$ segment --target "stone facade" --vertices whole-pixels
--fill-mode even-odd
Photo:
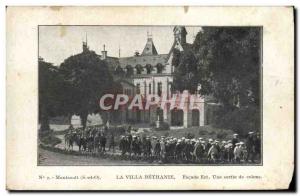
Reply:
[[[176,26],[173,30],[174,42],[168,54],[158,54],[158,53],[153,41],[152,36],[148,35],[142,54],[137,53],[133,56],[129,57],[110,57],[104,47],[102,54],[98,56],[107,62],[111,71],[113,72],[117,69],[123,71],[126,76],[121,77],[120,81],[123,93],[132,97],[137,94],[140,94],[145,100],[150,95],[155,94],[159,96],[165,95],[167,98],[171,98],[175,94],[179,96],[188,95],[188,91],[184,91],[183,93],[171,92],[171,87],[173,80],[173,73],[175,68],[172,64],[173,52],[175,48],[181,52],[191,47],[191,44],[186,43],[186,38],[187,32],[184,26]],[[184,107],[182,110],[176,109],[170,110],[170,106],[167,104],[165,108],[160,108],[160,104],[154,105],[148,110],[140,110],[129,111],[126,105],[122,110],[110,112],[110,121],[113,123],[124,123],[128,122],[152,124],[158,122],[167,122],[171,127],[182,127],[201,126],[205,125],[205,98],[198,94],[193,96],[197,103],[194,107],[190,109],[188,100],[184,102]],[[83,50],[88,49],[87,45],[84,45]],[[131,69],[132,74],[128,74]]]

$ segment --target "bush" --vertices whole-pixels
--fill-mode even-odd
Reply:
[[[250,107],[225,109],[224,107],[220,107],[216,112],[216,116],[214,120],[213,119],[213,124],[217,127],[226,129],[230,129],[237,133],[242,137],[246,136],[249,131],[260,131],[260,113],[259,108],[258,108],[254,106],[248,106]]]
[[[155,127],[155,130],[159,131],[163,131],[170,130],[170,127],[168,123],[166,122],[161,122],[160,127],[158,128]]]
[[[199,130],[199,135],[204,135],[208,134],[208,131],[206,130]]]
[[[220,139],[225,139],[227,136],[227,132],[226,132],[222,130],[220,130],[216,135],[217,138]]]
[[[215,135],[217,133],[215,131],[211,131],[210,133],[209,131],[209,135]]]
[[[150,127],[156,127],[156,123],[155,122],[151,122],[150,125]]]
[[[168,132],[167,132],[163,135],[166,137],[167,137],[171,134]]]
[[[60,141],[62,140],[56,137],[52,134],[50,134],[46,136],[42,136],[40,139],[41,142],[46,145],[55,146],[63,141]]]

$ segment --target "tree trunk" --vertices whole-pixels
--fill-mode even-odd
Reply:
[[[72,114],[68,114],[69,127],[70,126],[72,125]]]
[[[85,129],[87,121],[87,118],[88,114],[87,113],[84,113],[80,114],[81,121],[83,128],[84,129]]]
[[[48,116],[44,111],[41,115],[41,125],[40,129],[42,132],[49,131],[50,129]]]

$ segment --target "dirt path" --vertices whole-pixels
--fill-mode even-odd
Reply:
[[[48,165],[46,166],[53,165],[51,166],[60,165],[69,166],[90,165],[88,166],[97,165],[133,165],[131,164],[138,165],[143,165],[146,163],[144,162],[137,162],[133,163],[132,161],[118,160],[113,160],[94,157],[88,156],[81,156],[66,154],[62,154],[54,152],[39,148],[39,165]]]

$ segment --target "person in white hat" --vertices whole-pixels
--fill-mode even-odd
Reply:
[[[198,140],[195,145],[194,148],[194,149],[193,153],[195,158],[195,162],[197,163],[201,162],[202,158],[204,158],[205,150],[205,141],[201,140]]]
[[[225,159],[226,149],[225,150],[226,142],[227,141],[222,141],[220,145],[219,160],[220,158],[221,163],[224,163]]]
[[[212,145],[213,141],[213,140],[211,137],[209,140],[208,138],[208,143],[206,144],[206,148],[207,152],[207,154]]]
[[[234,157],[235,163],[240,163],[241,158],[242,156],[242,152],[241,143],[236,143],[236,147],[234,149]]]
[[[182,148],[183,144],[182,146],[182,140],[180,139],[178,139],[176,144],[175,147],[175,159],[176,161],[180,161],[182,158]]]
[[[207,154],[208,160],[210,163],[216,163],[217,161],[218,153],[218,149],[216,147],[216,143],[212,142],[211,145],[211,146]]]
[[[159,139],[156,139],[156,142],[154,148],[154,159],[160,159],[160,152],[161,150],[160,143]]]
[[[214,142],[216,145],[217,151],[218,149],[218,154],[217,159],[221,158],[220,157],[221,147],[220,149],[220,144],[219,140],[215,140]]]
[[[247,161],[251,160],[249,161],[254,162],[255,150],[255,145],[253,132],[249,132],[247,137],[246,140],[246,145],[248,154]]]
[[[240,144],[242,152],[241,157],[241,161],[245,162],[247,160],[248,154],[247,149],[244,142],[240,142]]]
[[[239,142],[239,138],[237,133],[235,133],[234,135],[233,133],[232,145],[233,143],[233,148],[235,148],[237,142],[238,144]]]
[[[151,149],[151,154],[154,158],[155,154],[155,148],[157,141],[157,137],[156,136],[152,136],[151,145],[152,146]]]
[[[225,161],[226,159],[228,163],[231,163],[234,159],[234,152],[233,145],[232,143],[228,143],[227,146],[225,156]]]
[[[165,161],[166,156],[165,158],[166,152],[166,143],[164,139],[162,139],[160,143],[160,149],[161,147],[160,152],[160,158],[162,162],[166,162]]]

